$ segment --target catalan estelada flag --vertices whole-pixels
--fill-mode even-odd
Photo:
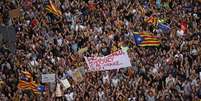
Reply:
[[[17,84],[18,89],[25,90],[30,90],[35,94],[41,94],[39,93],[45,91],[45,86],[43,86],[39,84],[38,84],[34,81],[33,80],[32,74],[26,71],[21,73],[24,75],[21,76],[19,81],[18,86]]]
[[[22,71],[19,82],[17,86],[19,89],[29,89],[30,87],[30,82],[32,81],[32,77],[33,78],[31,73],[27,71]]]
[[[18,85],[16,86],[20,89],[25,90],[30,88],[30,81],[24,79],[20,79]]]
[[[138,46],[159,46],[160,44],[160,40],[158,36],[154,36],[147,32],[134,32],[134,37],[133,35],[135,42],[135,44]]]
[[[22,71],[23,77],[28,78],[32,78],[32,74],[30,72],[26,71]]]
[[[152,17],[149,17],[143,20],[146,22],[151,24],[155,24],[153,25],[157,24],[158,20],[158,18],[154,16],[150,16]]]
[[[43,85],[39,85],[41,84],[34,82],[36,81],[32,81],[31,83],[30,81],[30,88],[34,94],[40,94],[41,92],[45,92],[45,86]]]
[[[169,25],[160,23],[158,24],[158,28],[165,32],[170,31],[170,29],[171,29]]]
[[[61,16],[62,14],[60,10],[53,4],[51,0],[49,0],[49,2],[50,4],[46,6],[46,8],[45,9],[49,12],[57,16]]]

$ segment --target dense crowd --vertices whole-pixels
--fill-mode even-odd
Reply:
[[[109,0],[51,0],[63,12],[60,17],[44,10],[49,0],[0,0],[0,12],[4,17],[8,23],[1,24],[5,26],[10,25],[15,26],[16,32],[16,51],[14,54],[7,48],[6,43],[2,43],[0,51],[0,101],[8,101],[12,100],[17,101],[51,101],[55,100],[60,101],[146,101],[197,101],[201,100],[201,21],[201,2],[197,0]],[[132,66],[130,67],[117,70],[91,72],[87,72],[87,64],[85,63],[84,56],[105,56],[126,46]],[[34,94],[29,91],[17,89],[17,85],[22,71],[29,71],[33,76],[33,80],[42,84],[41,79],[41,74],[50,73],[55,73],[58,80],[66,77],[70,81],[71,87],[64,90],[60,82],[52,83],[47,86],[48,91],[38,94]],[[133,32],[142,32],[145,31],[160,37],[161,43],[159,47],[137,47],[133,38]],[[170,31],[161,31],[155,25],[148,23],[143,20],[151,16],[154,16],[165,21],[171,27]],[[85,67],[86,72],[84,76],[84,80],[79,82],[73,82],[72,77],[68,76],[68,72],[80,67]],[[8,16],[8,11],[20,7],[21,13],[20,17],[14,19]],[[180,24],[187,24],[187,29],[181,33]]]

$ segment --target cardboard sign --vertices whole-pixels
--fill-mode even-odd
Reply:
[[[201,81],[201,72],[199,72],[199,77]]]
[[[59,81],[63,84],[64,87],[64,91],[65,90],[71,86],[68,80],[66,79],[62,80]]]
[[[83,80],[83,77],[79,69],[77,69],[73,71],[72,76],[72,77],[75,82],[79,82]]]
[[[42,83],[48,83],[55,82],[55,74],[42,74]]]
[[[81,48],[78,52],[80,54],[82,54],[88,50],[88,48],[86,46],[85,48]]]

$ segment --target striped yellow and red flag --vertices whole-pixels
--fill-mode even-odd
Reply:
[[[30,72],[26,71],[22,71],[22,74],[27,78],[32,78],[32,74]]]
[[[147,32],[142,32],[138,33],[139,32],[135,33],[134,34],[134,39],[137,46],[159,46],[160,44],[160,40],[158,36],[155,36]]]
[[[23,71],[22,74],[23,74],[20,78],[19,82],[17,86],[18,89],[25,90],[32,90],[34,94],[40,94],[40,91],[38,90],[39,84],[38,84],[34,81],[33,80],[32,74],[31,73],[27,71]]]
[[[23,90],[30,89],[30,85],[29,81],[23,80],[19,80],[19,82],[17,86],[18,88]]]
[[[153,25],[157,24],[158,20],[158,18],[154,16],[153,16],[146,18],[144,21],[151,24],[155,24]]]
[[[22,71],[22,74],[20,78],[19,82],[17,86],[19,89],[24,89],[22,90],[26,89],[29,89],[30,85],[30,81],[32,81],[32,77],[33,78],[31,73],[27,71]]]
[[[40,94],[40,91],[38,89],[39,83],[38,85],[35,81],[31,81],[33,82],[30,82],[30,88],[33,92],[35,94]]]
[[[55,15],[60,16],[62,15],[61,10],[60,12],[59,8],[56,7],[51,0],[49,0],[49,2],[50,4],[46,6],[48,7],[44,8],[49,12]]]
[[[144,39],[144,41],[139,45],[142,46],[159,46],[160,45],[160,41],[158,36],[155,36],[150,33],[146,32],[141,32],[140,34]]]

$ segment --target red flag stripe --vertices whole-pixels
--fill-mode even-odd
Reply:
[[[153,42],[155,41],[145,41],[140,44],[160,44],[160,42],[158,41]]]
[[[145,38],[160,38],[157,36],[142,36]]]

